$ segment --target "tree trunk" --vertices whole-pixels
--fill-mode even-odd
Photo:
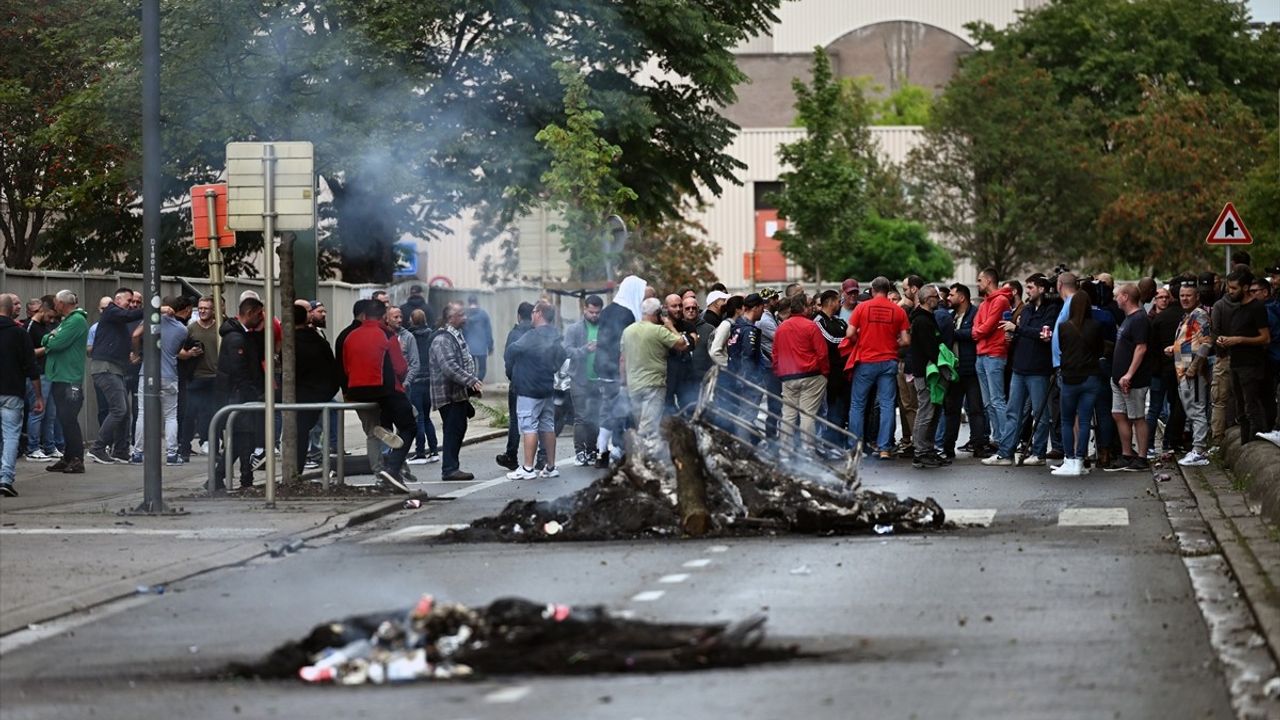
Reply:
[[[670,416],[663,422],[663,432],[666,437],[676,472],[677,492],[677,508],[680,516],[681,526],[685,533],[691,536],[701,536],[710,529],[710,516],[706,507],[706,472],[701,454],[698,449],[696,436],[692,428],[682,419]]]
[[[297,401],[296,388],[296,355],[293,317],[294,289],[294,247],[295,235],[289,231],[281,234],[279,249],[280,271],[280,301],[278,309],[282,330],[281,353],[281,398],[283,403],[293,403]],[[286,412],[281,414],[281,477],[283,483],[295,482],[301,469],[297,467],[296,450],[299,442],[306,442],[303,438],[298,438],[296,413]]]

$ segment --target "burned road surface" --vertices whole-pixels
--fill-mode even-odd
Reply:
[[[457,498],[402,512],[288,556],[178,582],[165,594],[101,612],[101,617],[0,655],[0,713],[4,718],[160,716],[215,718],[273,717],[598,718],[731,717],[961,717],[966,718],[1233,717],[1231,699],[1183,564],[1169,538],[1170,526],[1148,475],[1124,473],[1055,479],[1041,468],[987,469],[967,459],[944,471],[914,472],[906,462],[863,463],[860,480],[865,488],[936,499],[959,528],[936,532],[845,537],[783,536],[700,540],[658,539],[548,544],[433,544],[423,540],[500,510],[512,500],[549,500],[587,486],[599,472],[563,463],[561,479],[502,482],[496,469],[472,483],[448,489]],[[573,606],[601,605],[623,617],[658,623],[729,623],[764,612],[770,641],[821,657],[695,672],[551,676],[516,672],[474,681],[352,688],[318,687],[296,680],[209,679],[231,662],[249,662],[335,618],[402,607],[426,591],[442,602],[481,606],[511,595]],[[472,459],[498,451],[492,442],[473,451]]]

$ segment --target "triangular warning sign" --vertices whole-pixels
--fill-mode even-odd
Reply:
[[[1223,209],[1206,239],[1206,243],[1212,245],[1248,245],[1253,243],[1252,238],[1232,203],[1228,202]]]

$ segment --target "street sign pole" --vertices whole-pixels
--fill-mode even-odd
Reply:
[[[159,0],[143,0],[141,17],[143,74],[142,109],[143,183],[143,334],[142,351],[144,366],[142,382],[144,437],[143,443],[144,471],[144,500],[134,512],[150,514],[164,513],[166,509],[162,497],[162,474],[161,439],[164,435],[160,396],[160,276],[158,252],[158,238],[161,223],[162,177],[160,119],[160,27]]]
[[[224,281],[223,272],[224,265],[220,248],[221,230],[217,224],[216,200],[218,192],[212,188],[208,188],[204,192],[209,220],[208,224],[210,280],[214,309],[215,345],[215,353],[220,351],[221,335],[219,331],[225,318],[222,298]]]
[[[1232,272],[1233,266],[1233,246],[1227,244],[1226,249],[1226,274],[1228,275]]]
[[[274,380],[275,363],[274,359],[275,277],[275,256],[274,239],[276,214],[274,207],[275,184],[274,175],[276,158],[274,145],[264,142],[262,156],[264,180],[263,232],[264,238],[264,269],[265,273],[264,292],[265,315],[264,320],[265,362],[265,410],[264,437],[266,484],[265,496],[267,508],[275,508],[275,451]]]

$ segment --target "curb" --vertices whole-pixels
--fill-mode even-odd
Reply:
[[[506,430],[493,429],[493,431],[482,434],[478,434],[470,438],[464,438],[462,445],[466,446],[483,443],[492,440],[507,437],[508,431]]]
[[[5,613],[4,625],[0,627],[0,637],[25,629],[30,625],[45,622],[137,595],[137,586],[168,585],[222,569],[241,565],[257,558],[269,556],[271,552],[262,545],[273,546],[284,540],[300,539],[308,541],[386,516],[401,508],[405,499],[416,496],[412,494],[374,502],[336,516],[313,528],[294,535],[274,535],[256,539],[227,549],[214,549],[202,558],[183,560],[125,579],[87,590],[70,597],[59,597],[34,606]]]
[[[1195,505],[1236,578],[1274,660],[1280,663],[1280,589],[1276,586],[1280,578],[1280,546],[1262,518],[1251,511],[1245,498],[1226,471],[1212,465],[1198,468],[1178,468],[1180,475],[1195,501]],[[1274,452],[1280,453],[1280,449],[1262,440]]]
[[[1260,504],[1262,513],[1272,525],[1280,527],[1280,447],[1264,440],[1255,440],[1243,446],[1240,442],[1238,427],[1229,430],[1224,443],[1223,454],[1226,466],[1231,470],[1236,479],[1242,483],[1248,496]]]

